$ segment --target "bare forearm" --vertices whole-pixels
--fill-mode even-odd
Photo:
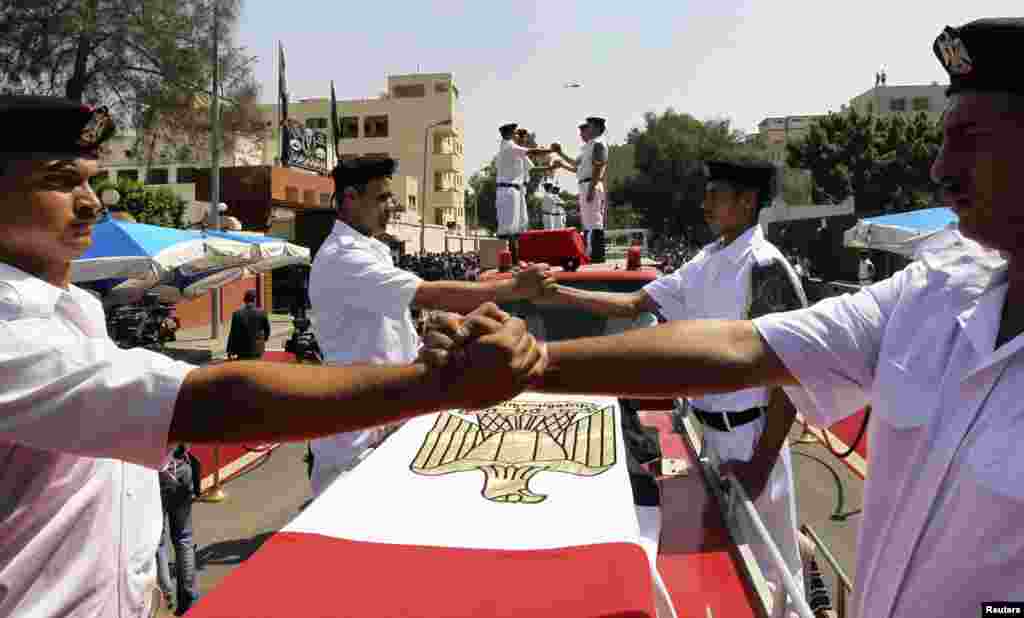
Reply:
[[[767,420],[765,429],[754,448],[752,459],[767,462],[774,462],[788,436],[791,427],[796,415],[796,410],[786,394],[781,388],[775,388],[770,391],[770,396],[767,408]]]
[[[730,392],[756,386],[795,384],[795,380],[774,353],[763,341],[750,321],[699,320],[695,321],[678,321],[607,337],[587,338],[548,344],[549,365],[542,378],[533,383],[534,390],[556,393],[587,393],[639,398],[664,398]]]
[[[449,407],[441,380],[422,365],[382,366],[315,367],[253,361],[242,361],[197,369],[188,375],[177,400],[169,435],[169,442],[219,443],[299,440],[369,427]]]
[[[640,312],[633,294],[600,292],[584,290],[559,285],[555,287],[554,296],[546,300],[545,304],[557,303],[557,304],[581,309],[591,313],[608,317],[630,317],[635,318]]]
[[[435,309],[466,314],[470,313],[482,304],[488,302],[501,303],[520,300],[524,297],[516,289],[514,279],[487,282],[437,281],[421,284],[422,290],[418,291],[414,304],[429,309]]]
[[[602,163],[594,162],[592,165],[591,176],[593,183],[602,182],[604,179],[604,171],[606,168],[606,164]]]

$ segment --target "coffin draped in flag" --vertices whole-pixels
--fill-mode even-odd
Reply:
[[[672,616],[671,605],[653,566],[656,548],[645,547],[629,483],[617,400],[530,394],[482,411],[449,411],[409,420],[353,471],[338,480],[191,611],[194,616],[437,616],[452,617],[517,616],[569,618],[579,616]]]

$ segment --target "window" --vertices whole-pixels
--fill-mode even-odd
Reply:
[[[396,98],[416,98],[425,96],[426,89],[424,84],[411,84],[409,85],[396,85],[393,89],[393,96]]]
[[[162,185],[168,183],[168,170],[165,168],[154,168],[147,170],[147,171],[145,184],[152,185]]]
[[[385,115],[381,116],[369,116],[364,119],[364,136],[370,138],[379,138],[388,137],[388,117]]]
[[[121,170],[117,172],[117,179],[119,180],[124,179],[128,180],[137,181],[139,177],[139,173],[138,170]]]
[[[449,84],[446,82],[437,82],[435,85],[435,93],[444,93],[449,92]]]
[[[436,209],[434,215],[435,213],[435,225],[444,225],[444,214],[442,209]]]
[[[895,98],[890,100],[889,107],[890,111],[899,112],[906,111],[906,98]]]
[[[915,111],[930,111],[930,99],[927,97],[914,97],[912,101],[912,109]]]
[[[186,184],[189,183],[195,183],[198,170],[192,167],[179,167],[177,171],[177,182]]]
[[[872,102],[867,103],[867,114],[868,112],[870,114],[874,112],[874,106]]]
[[[415,210],[416,208],[416,196],[414,195],[409,195],[408,198],[408,210]]]
[[[342,117],[340,120],[340,131],[342,139],[351,139],[358,138],[359,134],[358,128],[359,128],[359,117]]]
[[[308,118],[305,123],[306,128],[313,129],[326,129],[328,126],[328,118],[316,117],[318,118]]]

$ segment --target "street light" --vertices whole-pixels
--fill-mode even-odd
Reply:
[[[447,119],[430,124],[425,128],[424,139],[424,147],[423,174],[421,182],[421,191],[420,214],[421,218],[420,243],[420,254],[425,256],[425,223],[427,184],[427,166],[430,155],[429,145],[428,142],[430,131],[435,128],[452,124],[452,119]]]

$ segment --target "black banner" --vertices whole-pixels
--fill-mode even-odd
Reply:
[[[328,138],[325,134],[305,127],[294,121],[286,121],[282,131],[283,150],[285,155],[282,159],[282,165],[299,168],[323,175],[328,175]]]

